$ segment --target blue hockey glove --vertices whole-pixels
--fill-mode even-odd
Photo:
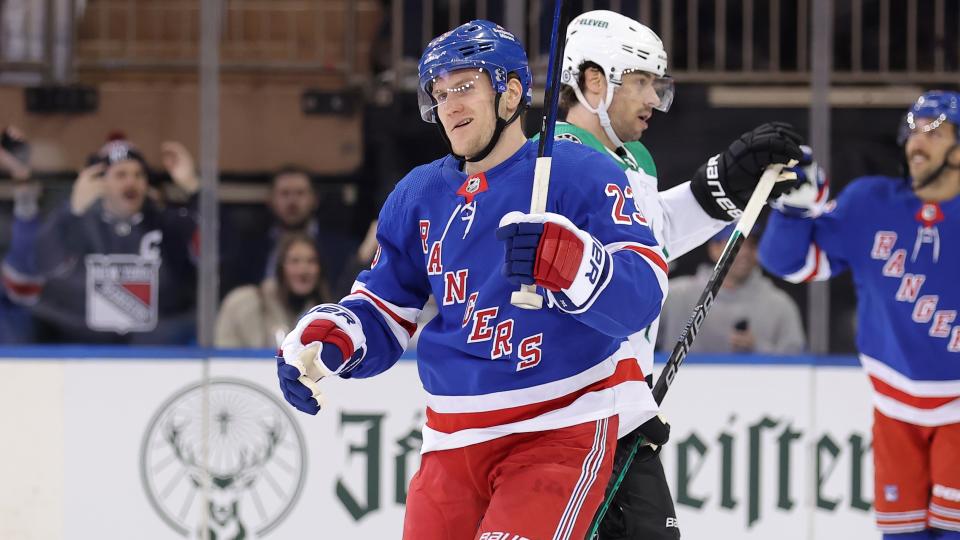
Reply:
[[[572,313],[578,313],[587,309],[609,282],[611,276],[612,257],[594,237],[578,228],[564,216],[552,213],[526,214],[511,211],[502,218],[496,234],[498,239],[505,242],[505,260],[502,270],[503,275],[513,284],[535,284],[546,289],[548,298],[562,310]]]
[[[309,414],[317,414],[326,402],[317,384],[322,378],[332,376],[345,376],[361,361],[365,338],[359,320],[351,311],[336,304],[322,304],[307,312],[300,320],[295,328],[286,336],[276,357],[280,388],[286,400],[297,409]]]
[[[786,215],[814,218],[822,214],[829,196],[829,182],[823,169],[813,160],[812,149],[808,146],[801,146],[803,157],[799,164],[795,167],[784,169],[784,173],[795,173],[797,177],[796,183],[783,195],[771,202],[770,206]]]

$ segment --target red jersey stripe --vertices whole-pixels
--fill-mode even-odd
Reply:
[[[434,430],[448,434],[467,429],[484,428],[528,420],[569,405],[585,394],[609,388],[628,381],[644,381],[644,375],[635,359],[629,358],[618,362],[615,372],[608,377],[566,395],[537,403],[497,410],[468,413],[439,413],[428,407],[426,411],[427,426]]]
[[[869,376],[875,390],[879,393],[900,402],[913,407],[921,409],[934,409],[960,398],[960,396],[926,397],[915,396],[892,386],[875,376],[871,375]]]
[[[5,276],[2,279],[4,285],[10,292],[19,297],[30,297],[39,295],[42,289],[42,285],[35,283],[17,282]]]
[[[653,250],[636,244],[629,244],[631,245],[626,245],[621,249],[629,250],[639,254],[650,260],[666,274],[670,272],[667,264],[659,254]]]
[[[361,294],[371,299],[378,308],[389,316],[399,325],[412,337],[417,330],[417,326],[415,323],[408,321],[388,308],[379,298],[365,290],[361,289],[357,289],[354,294]]]

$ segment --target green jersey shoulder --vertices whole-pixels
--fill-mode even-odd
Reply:
[[[566,122],[557,122],[555,129],[555,140],[567,140],[579,144],[583,144],[608,155],[624,170],[640,170],[653,177],[657,176],[656,166],[652,156],[647,148],[641,142],[630,142],[625,144],[626,154],[621,155],[607,148],[594,135],[582,128]]]

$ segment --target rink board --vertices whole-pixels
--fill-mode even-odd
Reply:
[[[0,431],[4,436],[0,473],[0,539],[192,538],[209,527],[221,537],[235,537],[242,528],[247,538],[400,539],[406,486],[417,466],[423,395],[412,356],[374,379],[325,383],[329,406],[315,418],[286,407],[277,389],[274,360],[264,351],[223,354],[201,349],[75,348],[0,348]],[[673,428],[671,440],[661,454],[677,505],[680,525],[686,538],[764,539],[877,538],[869,511],[873,493],[870,442],[871,409],[868,382],[852,358],[690,356],[663,406]]]

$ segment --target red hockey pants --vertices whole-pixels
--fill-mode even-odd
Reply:
[[[462,448],[430,452],[423,456],[419,470],[412,479],[408,496],[403,535],[404,540],[583,540],[595,512],[602,500],[611,471],[617,436],[617,418],[613,417],[550,431],[514,434]]]

